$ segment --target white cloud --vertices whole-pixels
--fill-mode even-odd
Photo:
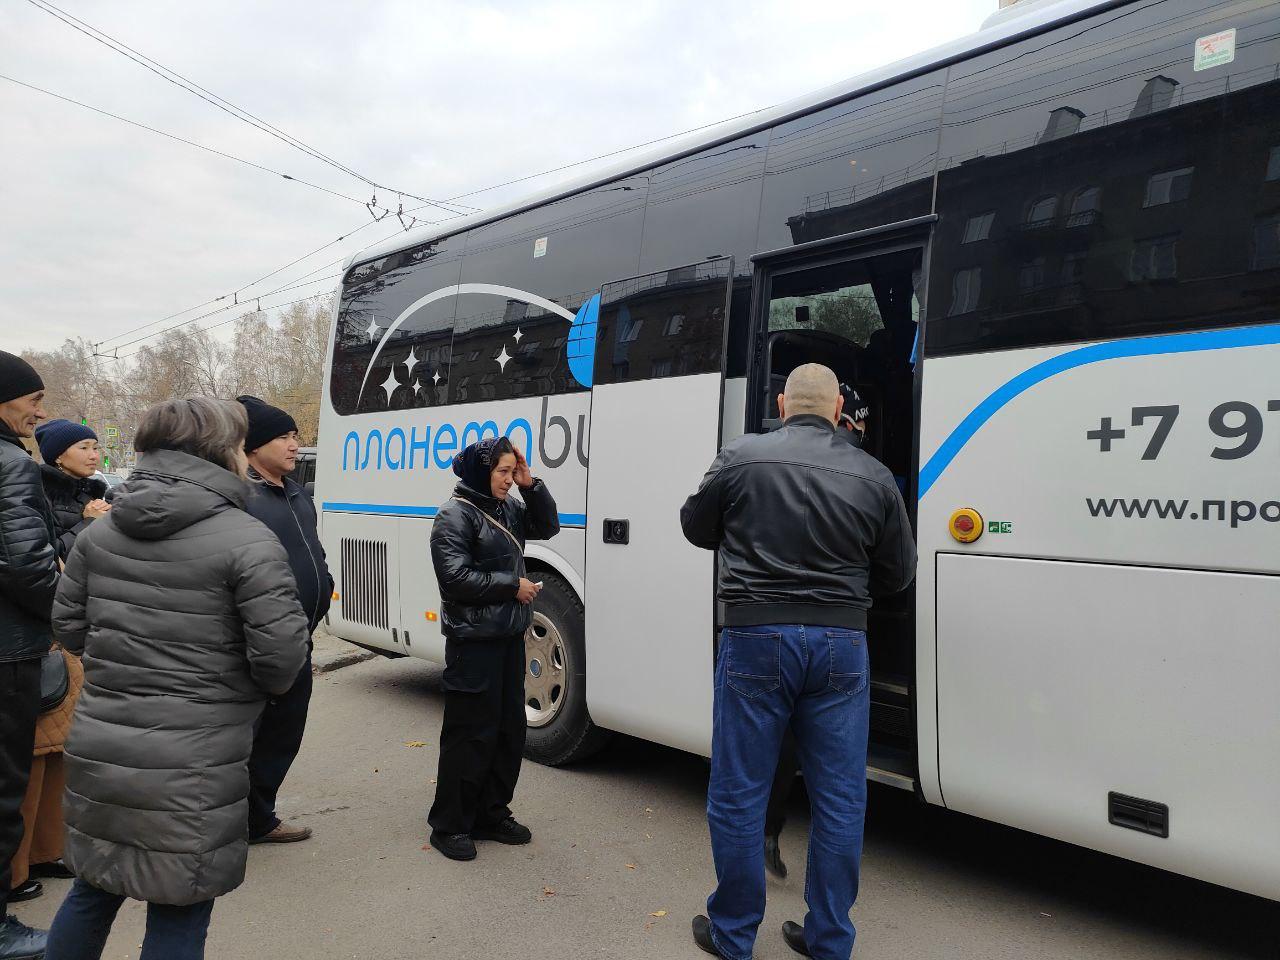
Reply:
[[[234,0],[212,5],[62,0],[59,6],[372,178],[424,196],[447,197],[780,102],[976,30],[996,0],[918,0],[909,4],[636,1],[625,5],[571,0],[531,4],[497,2],[265,3]],[[232,290],[369,220],[361,207],[0,81],[5,150],[0,151],[3,229],[0,233],[0,346],[49,348],[72,335],[103,339]],[[0,72],[365,200],[370,188],[197,100],[27,3],[0,7]],[[273,279],[267,290],[392,232],[390,219]],[[476,197],[473,204],[493,205],[541,186],[530,183]]]

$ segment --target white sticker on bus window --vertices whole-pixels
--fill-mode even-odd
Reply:
[[[1232,28],[1209,36],[1198,38],[1195,43],[1194,70],[1201,71],[1233,62],[1235,58],[1236,46],[1236,29]]]
[[[548,237],[542,237],[535,240],[533,258],[540,258],[546,255],[548,242]]]

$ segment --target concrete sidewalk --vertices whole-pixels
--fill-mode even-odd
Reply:
[[[330,634],[322,622],[313,635],[314,648],[312,661],[314,674],[325,674],[358,663],[375,658],[379,654],[347,642]]]

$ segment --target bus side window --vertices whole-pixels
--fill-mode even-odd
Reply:
[[[594,382],[598,385],[716,372],[722,368],[730,260],[720,259],[606,284],[602,290],[597,335]]]

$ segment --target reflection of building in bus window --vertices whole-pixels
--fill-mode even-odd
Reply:
[[[1139,240],[1135,243],[1130,265],[1130,280],[1137,281],[1173,279],[1177,274],[1177,254],[1178,234],[1167,235]]]
[[[957,271],[953,280],[952,298],[951,305],[948,315],[955,315],[973,312],[977,307],[981,284],[981,267],[973,267]]]
[[[1143,207],[1151,207],[1186,200],[1190,195],[1194,168],[1188,167],[1180,169],[1153,174],[1148,180]]]
[[[1280,215],[1273,214],[1259,220],[1255,225],[1253,243],[1252,270],[1265,270],[1280,267]]]
[[[1058,200],[1056,196],[1050,195],[1039,198],[1029,206],[1025,222],[1029,225],[1035,225],[1044,224],[1052,220],[1056,214]]]
[[[1280,209],[1280,193],[1265,176],[1280,178],[1280,157],[1273,158],[1280,121],[1280,83],[1273,70],[1280,44],[1260,7],[1232,25],[1259,38],[1239,48],[1235,62],[1198,74],[1190,57],[1173,56],[1205,32],[1188,14],[1170,22],[1153,8],[1134,8],[1130,16],[1091,28],[1094,39],[1048,75],[1036,63],[1071,31],[1062,27],[953,67],[946,87],[930,265],[926,353],[932,356],[1263,322],[1274,319],[1260,273],[1280,268],[1269,218]],[[1055,111],[1066,105],[1084,114],[1073,132],[1046,137]],[[1053,130],[1061,134],[1072,127],[1060,119]],[[1114,56],[1121,43],[1127,56]]]
[[[995,215],[994,210],[972,216],[966,222],[962,243],[971,243],[989,239],[991,229]]]

